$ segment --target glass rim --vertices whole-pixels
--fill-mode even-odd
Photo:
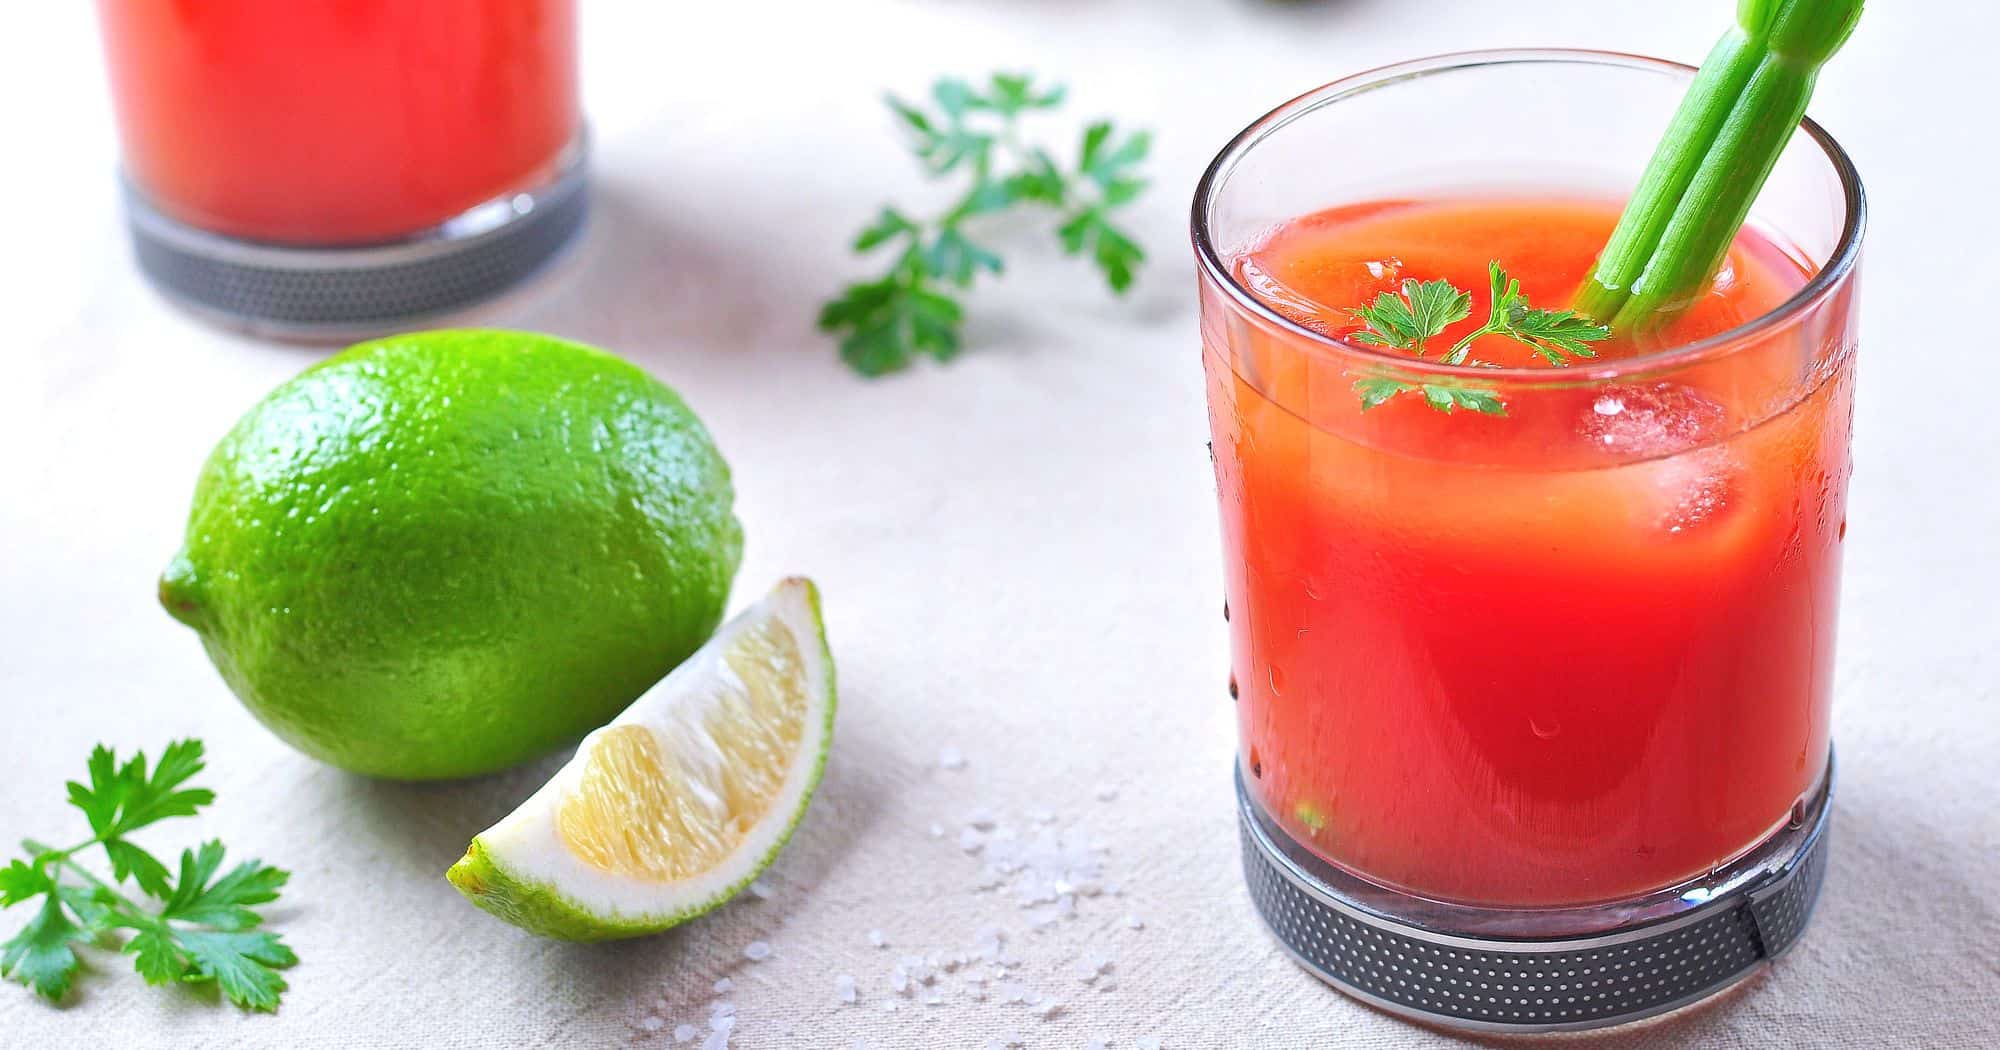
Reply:
[[[1829,298],[1858,262],[1868,208],[1859,174],[1846,150],[1816,121],[1806,116],[1799,127],[1817,145],[1839,180],[1844,204],[1843,227],[1830,255],[1799,290],[1771,310],[1717,334],[1626,358],[1564,368],[1454,366],[1394,353],[1312,330],[1272,308],[1241,283],[1218,249],[1209,225],[1215,199],[1240,162],[1268,138],[1304,116],[1342,100],[1420,77],[1497,65],[1550,64],[1594,66],[1690,77],[1696,69],[1683,63],[1625,52],[1564,48],[1512,48],[1450,52],[1380,66],[1340,78],[1306,92],[1268,111],[1232,138],[1208,165],[1197,185],[1192,206],[1191,233],[1199,270],[1239,307],[1320,350],[1386,364],[1413,375],[1474,376],[1517,384],[1566,386],[1642,375],[1717,358],[1790,321]]]

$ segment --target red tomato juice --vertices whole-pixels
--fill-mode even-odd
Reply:
[[[1852,355],[1805,375],[1813,355],[1775,342],[1685,369],[1510,397],[1507,417],[1438,412],[1409,394],[1362,413],[1352,361],[1296,331],[1211,320],[1204,334],[1244,776],[1255,796],[1292,835],[1333,863],[1384,885],[1440,900],[1506,906],[1553,906],[1621,899],[1702,876],[1782,827],[1827,769],[1829,686],[1847,476]],[[1341,207],[1284,223],[1233,260],[1237,282],[1293,323],[1336,339],[1359,326],[1347,311],[1408,279],[1445,278],[1474,294],[1473,312],[1440,346],[1485,318],[1488,261],[1499,260],[1537,306],[1563,306],[1585,277],[1618,216],[1613,201],[1465,197]],[[1771,312],[1805,285],[1810,271],[1779,241],[1746,228],[1712,291],[1669,329],[1642,344],[1616,339],[1599,347],[1602,362],[1712,337]],[[1472,356],[1514,368],[1540,363],[1523,345],[1489,335]]]
[[[549,175],[578,130],[573,0],[98,0],[127,176],[155,207],[183,222],[227,235],[270,242],[332,245],[389,240],[438,224],[489,199],[533,185]]]

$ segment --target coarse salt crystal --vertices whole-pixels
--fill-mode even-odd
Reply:
[[[887,941],[883,932],[879,929],[870,929],[867,934],[867,939],[870,945],[879,949],[887,947]]]
[[[967,853],[976,853],[981,849],[983,842],[978,831],[970,826],[962,830],[958,839],[958,846]]]
[[[718,1014],[711,1017],[710,1024],[711,1029],[717,1033],[728,1033],[733,1029],[736,1019],[733,1014]]]
[[[968,813],[964,822],[971,827],[983,830],[993,829],[998,821],[991,810],[981,807]]]
[[[1108,1050],[1108,1045],[1107,1041],[1101,1038],[1092,1038],[1086,1044],[1086,1050]]]
[[[856,980],[852,975],[842,974],[835,977],[835,990],[841,1002],[851,1004],[857,1000]]]
[[[1123,921],[1128,928],[1135,930],[1139,930],[1144,928],[1145,924],[1144,920],[1136,914],[1128,914]]]
[[[714,993],[720,995],[726,994],[735,988],[732,978],[724,977],[715,982],[713,986]]]
[[[1064,1009],[1066,1004],[1060,999],[1049,999],[1035,1007],[1035,1011],[1045,1020],[1053,1017]]]
[[[733,1016],[737,1010],[734,1002],[724,1001],[716,1001],[711,1004],[711,1016]]]
[[[1118,790],[1114,785],[1105,784],[1099,786],[1096,790],[1096,796],[1098,800],[1107,802],[1115,800],[1118,794]]]
[[[760,940],[749,943],[744,950],[745,957],[754,962],[759,962],[769,958],[772,953],[772,947],[766,942]]]
[[[686,1043],[692,1041],[699,1032],[693,1024],[681,1024],[674,1029],[673,1038],[676,1043]]]
[[[963,769],[966,765],[966,758],[959,748],[948,745],[940,749],[938,763],[941,768],[949,770],[956,770]]]
[[[762,880],[754,880],[748,888],[748,892],[759,900],[768,899],[772,894],[770,887]]]
[[[648,1016],[639,1021],[639,1027],[648,1032],[656,1032],[664,1028],[665,1022],[662,1018],[655,1016]]]
[[[726,1031],[714,1031],[702,1042],[702,1050],[726,1050],[730,1037],[730,1033]]]
[[[1161,1050],[1163,1040],[1158,1036],[1140,1036],[1135,1041],[1135,1046],[1140,1050]]]

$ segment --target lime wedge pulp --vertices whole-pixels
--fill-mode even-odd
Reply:
[[[534,933],[569,940],[601,940],[657,933],[710,911],[738,893],[771,862],[803,815],[825,764],[836,704],[834,665],[825,638],[817,589],[809,580],[792,577],[720,630],[709,642],[612,721],[584,738],[573,759],[520,807],[478,836],[446,876],[473,904]]]

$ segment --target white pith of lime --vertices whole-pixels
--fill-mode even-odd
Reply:
[[[720,628],[709,642],[611,722],[584,738],[573,759],[522,805],[476,838],[447,876],[473,903],[533,932],[566,939],[593,940],[657,933],[713,909],[747,886],[774,858],[807,808],[830,746],[836,694],[832,657],[826,646],[817,590],[808,580],[783,580],[766,598]]]

